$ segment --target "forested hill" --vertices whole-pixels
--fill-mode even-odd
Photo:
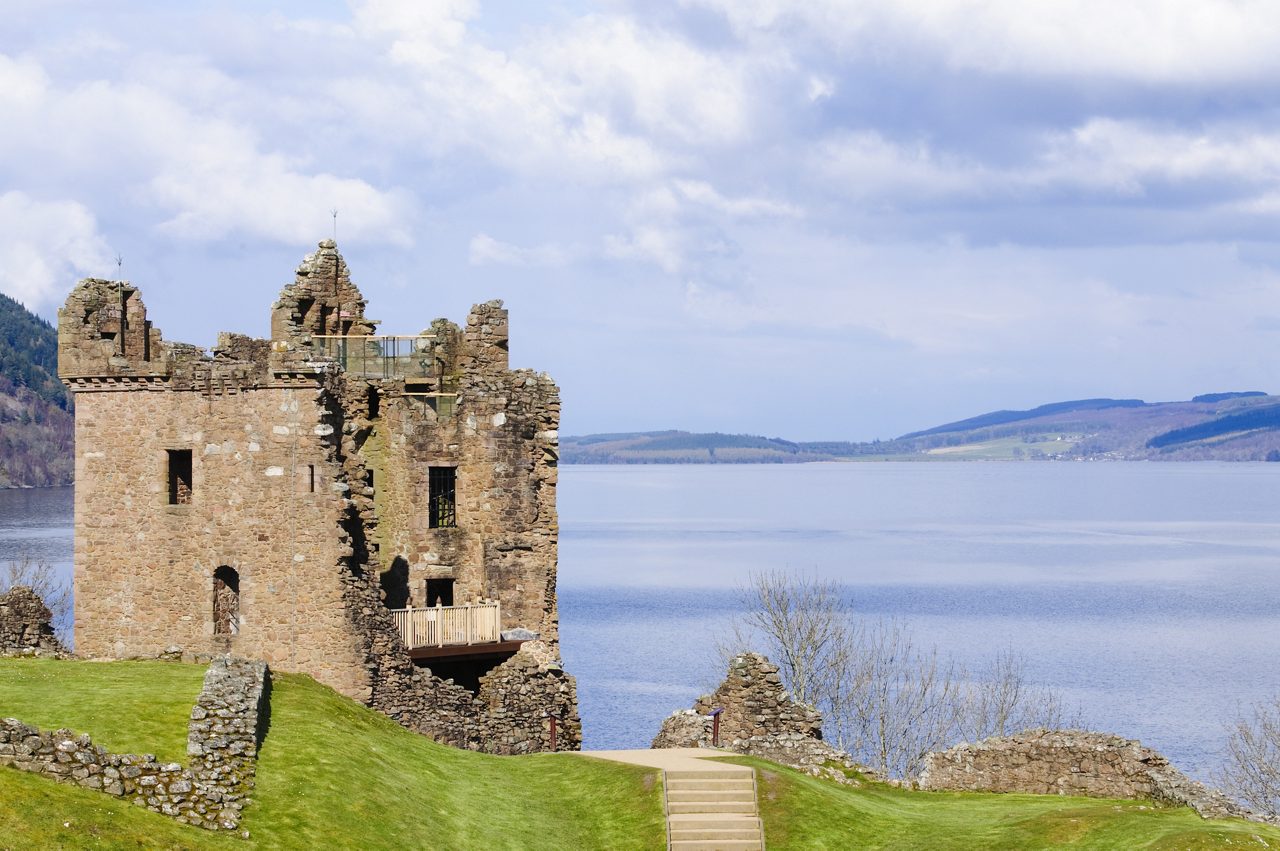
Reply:
[[[1149,403],[1138,399],[1087,399],[1051,403],[1027,410],[1000,410],[914,432],[890,440],[867,442],[793,442],[781,438],[675,431],[602,434],[561,438],[561,458],[564,463],[784,463],[832,460],[1257,460],[1280,461],[1280,398],[1260,391],[1204,393],[1187,401]]]
[[[71,484],[73,472],[73,422],[68,394],[57,377],[57,334],[53,327],[7,296],[0,294],[0,487],[21,487]]]

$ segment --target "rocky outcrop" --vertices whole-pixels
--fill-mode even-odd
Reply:
[[[213,830],[236,830],[253,784],[258,746],[268,707],[269,675],[265,663],[225,658],[215,659],[206,674],[204,685],[191,714],[188,739],[189,766],[158,761],[155,755],[113,754],[94,744],[88,735],[77,735],[67,730],[43,731],[12,718],[0,719],[0,763],[108,794],[189,823]]]
[[[1072,795],[1107,798],[1148,799],[1176,806],[1189,806],[1205,818],[1239,817],[1262,821],[1258,815],[1239,806],[1224,795],[1188,778],[1160,754],[1136,741],[1096,732],[1033,730],[1011,736],[991,738],[975,744],[964,743],[947,750],[927,754],[918,784],[921,789],[935,790]]]
[[[39,595],[27,586],[17,585],[0,596],[0,656],[39,656],[66,657],[70,654],[57,638],[51,624],[52,615]]]
[[[678,711],[666,718],[651,748],[712,747],[714,734],[713,710],[720,710],[719,746],[739,753],[761,757],[817,775],[828,776],[843,782],[850,782],[843,769],[863,771],[850,756],[822,740],[822,717],[814,708],[794,700],[784,689],[777,668],[763,655],[743,652],[731,661],[726,679],[714,693],[700,697],[692,709]]]

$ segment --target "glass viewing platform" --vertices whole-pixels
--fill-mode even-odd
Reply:
[[[395,336],[391,335],[363,336],[345,336],[313,335],[312,339],[318,354],[336,360],[348,374],[369,378],[430,378],[439,376],[431,351],[435,339],[434,335]]]

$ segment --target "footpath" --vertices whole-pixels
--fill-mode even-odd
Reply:
[[[602,751],[585,751],[581,755],[660,769],[663,773],[664,803],[667,821],[668,847],[673,851],[764,851],[763,826],[758,814],[754,772],[748,767],[709,761],[709,757],[735,755],[731,752],[704,748],[664,748],[660,749]]]

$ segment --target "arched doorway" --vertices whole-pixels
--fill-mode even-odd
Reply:
[[[240,591],[238,571],[224,564],[214,571],[213,586],[213,623],[215,636],[232,636],[238,633],[239,625],[239,613]]]

